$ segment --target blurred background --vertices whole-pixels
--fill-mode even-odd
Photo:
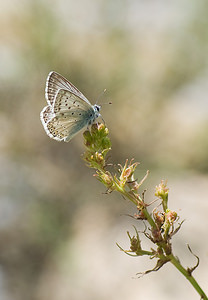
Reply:
[[[197,260],[186,249],[186,242],[200,258],[199,268],[195,272],[195,277],[207,293],[208,242],[207,238],[208,214],[207,194],[208,190],[208,94],[208,3],[204,1],[183,0],[177,1],[98,0],[69,1],[41,0],[1,1],[0,14],[0,122],[1,127],[0,144],[0,196],[0,299],[5,300],[58,300],[157,299],[199,299],[187,280],[168,264],[158,271],[136,280],[136,273],[154,267],[154,262],[144,258],[132,258],[119,251],[116,242],[128,250],[129,243],[126,231],[134,233],[132,224],[142,231],[143,225],[124,214],[135,214],[135,208],[118,194],[104,195],[105,189],[93,176],[93,171],[87,168],[81,158],[84,149],[83,138],[81,133],[69,143],[59,143],[49,138],[45,133],[39,118],[40,111],[46,104],[44,92],[47,75],[52,70],[57,71],[70,80],[94,104],[103,90],[108,89],[99,102],[113,101],[113,105],[103,105],[102,114],[109,129],[112,146],[110,162],[124,164],[126,157],[141,162],[136,174],[141,179],[149,168],[150,174],[141,190],[147,189],[146,202],[154,200],[154,187],[163,179],[168,179],[170,208],[176,210],[185,221],[178,235],[174,237],[174,253],[179,256],[184,266],[193,266]],[[143,242],[144,247],[149,247],[149,243]]]

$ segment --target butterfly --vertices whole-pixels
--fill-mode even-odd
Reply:
[[[101,106],[96,104],[92,105],[86,97],[71,83],[65,78],[61,75],[53,71],[49,73],[46,81],[45,96],[48,105],[44,107],[40,114],[40,118],[44,128],[46,132],[49,137],[58,141],[63,141],[68,142],[82,129],[86,126],[88,127],[90,125],[99,117],[101,117],[100,112]]]

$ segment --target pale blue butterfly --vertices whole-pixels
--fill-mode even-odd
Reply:
[[[99,112],[101,108],[98,104],[92,105],[88,100],[75,86],[62,76],[56,72],[52,71],[48,75],[46,83],[45,95],[48,105],[44,107],[40,114],[40,118],[42,122],[44,128],[48,136],[58,141],[62,141],[68,142],[82,129],[86,126],[91,125],[95,120],[97,118],[101,116]]]

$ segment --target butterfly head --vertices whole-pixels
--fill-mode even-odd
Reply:
[[[99,112],[101,108],[102,107],[96,104],[94,106],[94,110],[95,112]]]
[[[95,114],[95,119],[99,117],[100,116],[100,112],[99,114],[101,108],[102,107],[96,104],[93,106],[93,107]]]

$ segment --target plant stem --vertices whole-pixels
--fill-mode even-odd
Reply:
[[[151,251],[142,250],[141,243],[136,227],[136,236],[131,237],[127,231],[131,245],[130,250],[124,250],[117,244],[120,249],[130,256],[140,256],[147,255],[151,258],[157,258],[157,265],[151,270],[144,272],[144,274],[159,270],[164,264],[170,261],[187,279],[203,300],[208,300],[208,298],[196,281],[192,274],[193,271],[198,265],[191,269],[183,267],[177,258],[172,253],[171,237],[180,229],[182,222],[174,231],[174,223],[178,220],[177,213],[169,209],[168,208],[168,197],[169,189],[166,181],[162,180],[160,184],[156,187],[155,194],[162,202],[163,210],[154,209],[152,213],[149,213],[148,206],[144,201],[144,191],[141,197],[138,191],[139,188],[146,178],[148,173],[146,175],[139,183],[134,178],[134,173],[138,163],[133,163],[132,159],[128,165],[128,159],[123,166],[118,164],[119,177],[106,169],[107,166],[105,158],[107,154],[111,149],[111,142],[108,136],[108,130],[104,124],[93,124],[90,131],[84,132],[85,144],[87,149],[83,156],[84,159],[89,167],[97,170],[95,175],[107,188],[107,192],[117,191],[122,194],[123,197],[128,199],[136,206],[138,215],[134,217],[144,221],[147,221],[152,228],[146,227],[143,233],[149,239],[157,246],[157,250],[151,249]],[[193,252],[189,249],[191,253]]]
[[[171,254],[167,256],[170,258],[170,262],[183,274],[192,285],[199,294],[203,300],[208,300],[208,298],[204,292],[198,284],[194,277],[182,266],[177,258],[172,254]]]
[[[119,192],[125,197],[127,198],[131,201],[136,205],[138,205],[138,200],[132,197],[133,196],[129,194],[125,189],[121,188],[120,188],[118,184],[116,184],[117,190]],[[143,212],[150,225],[154,228],[156,228],[156,225],[154,221],[150,215],[146,208],[143,208]]]

